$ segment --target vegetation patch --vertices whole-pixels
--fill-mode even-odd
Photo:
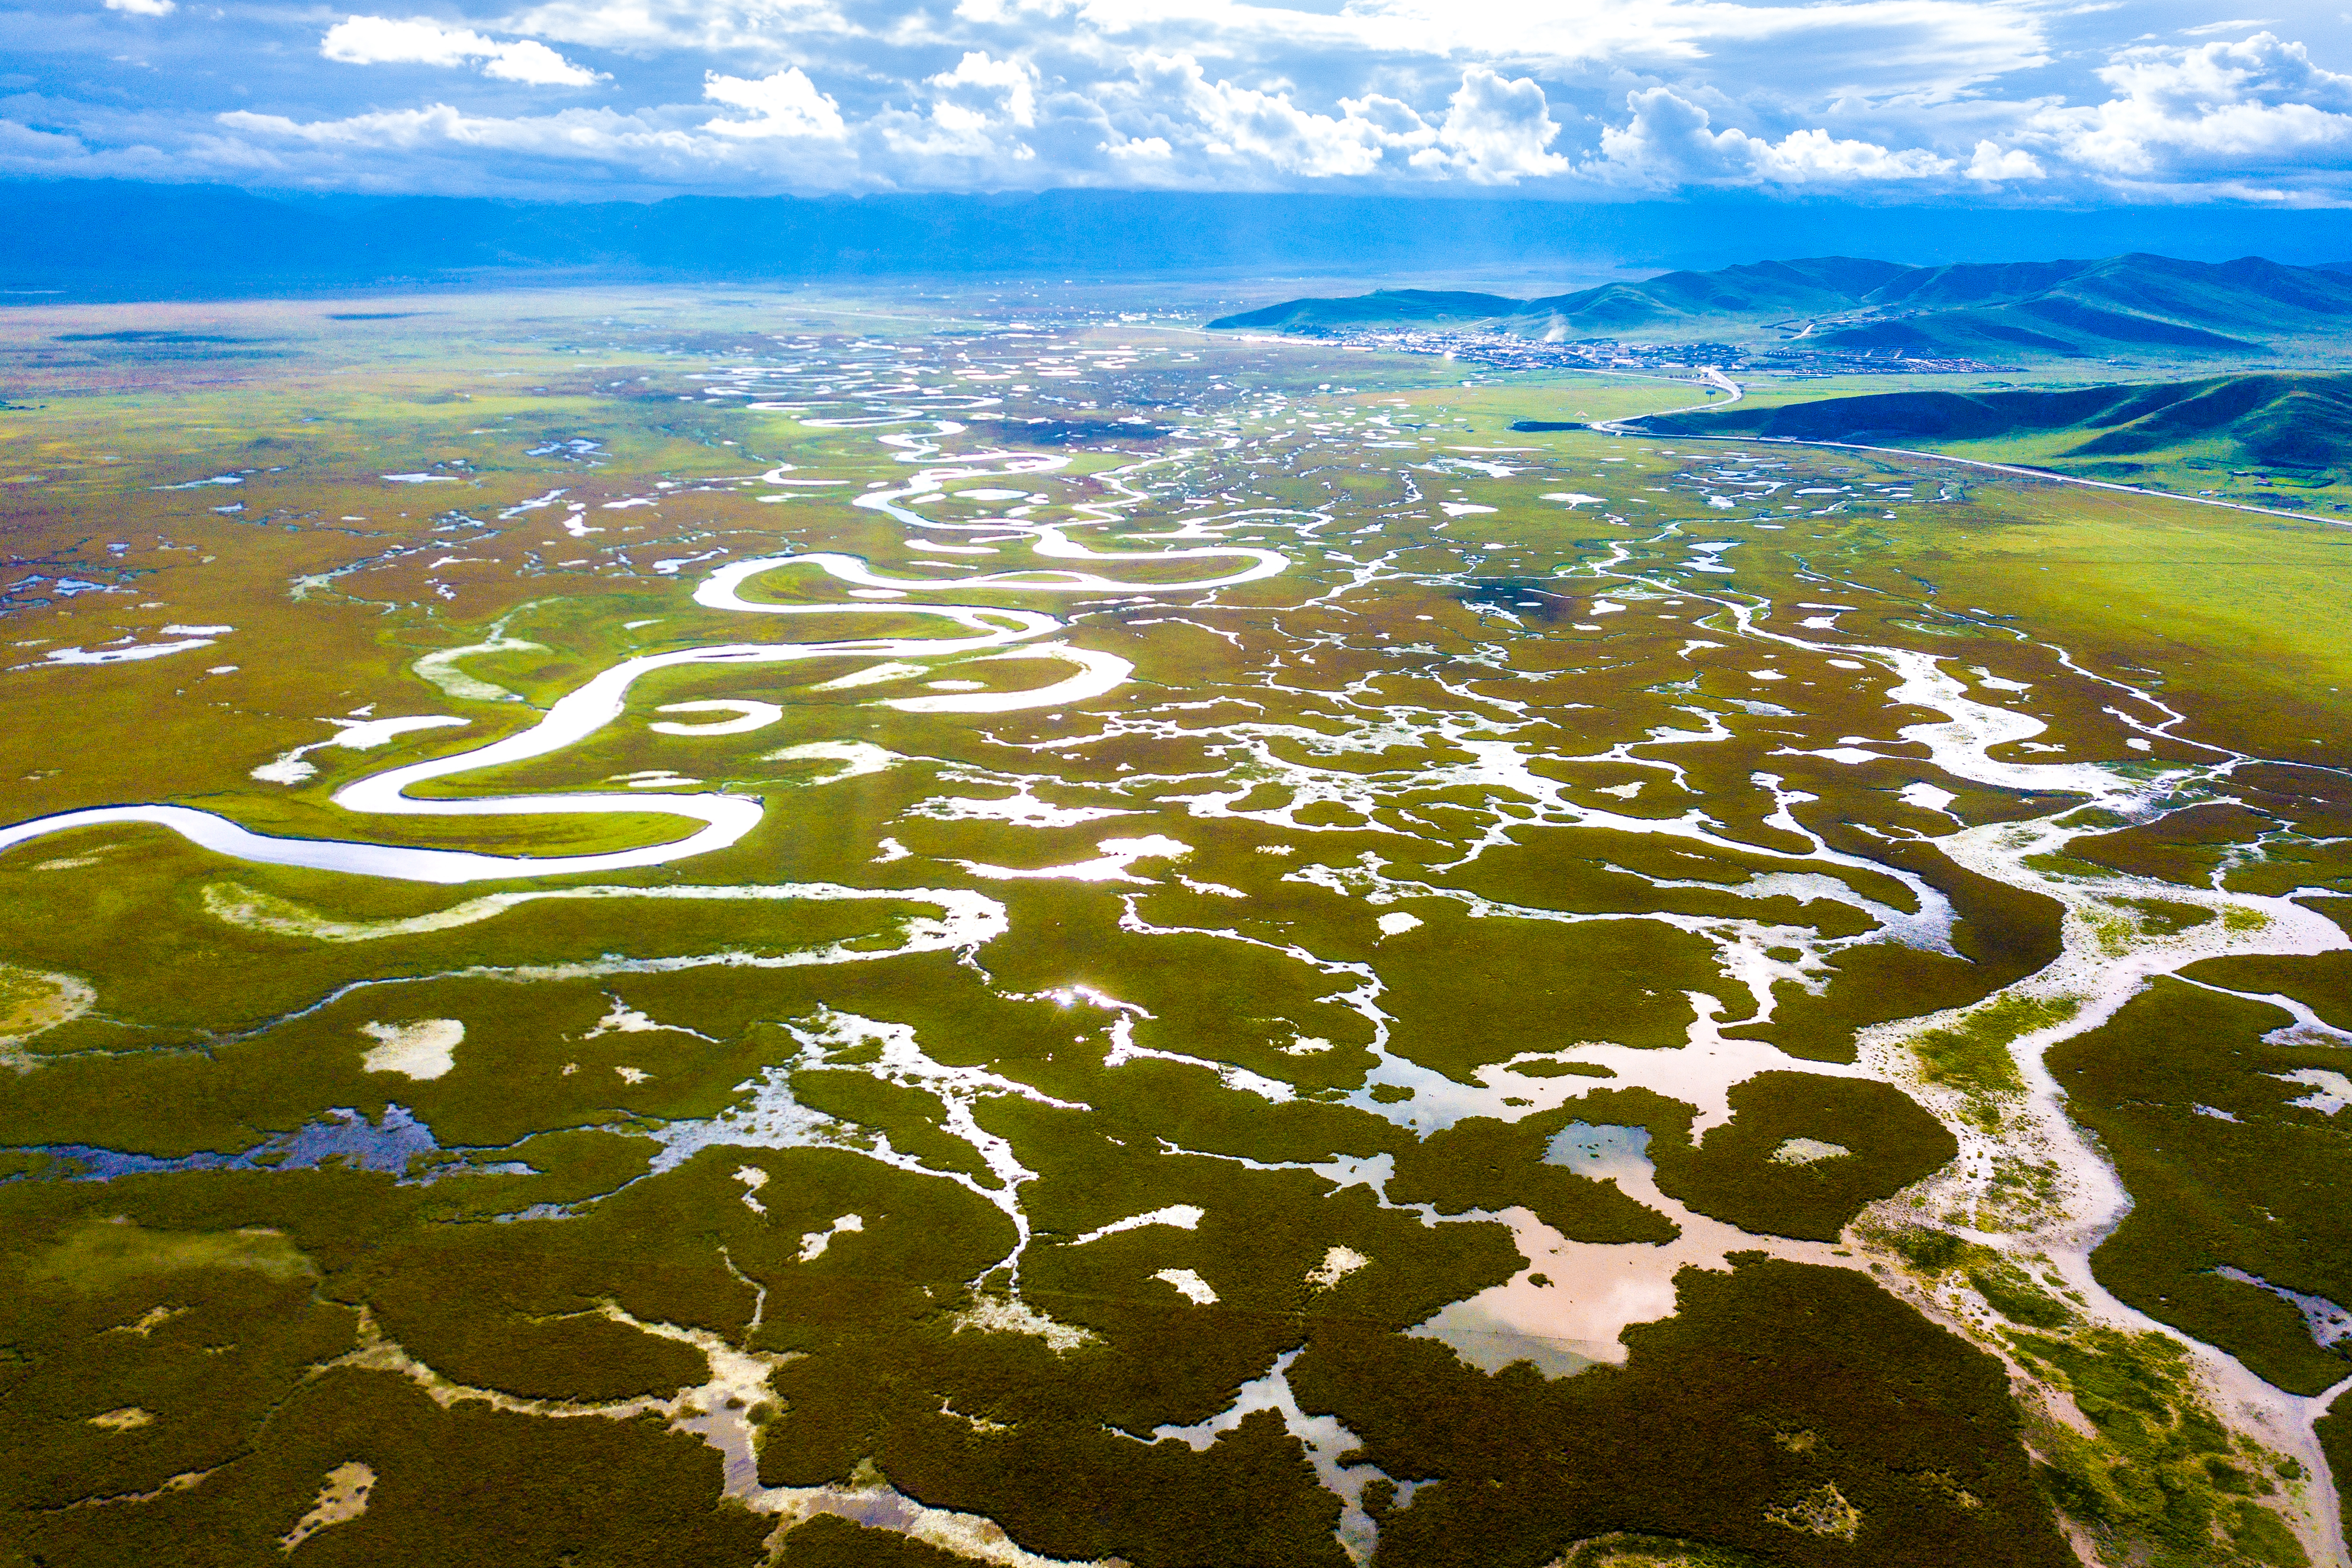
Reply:
[[[1866,1204],[1886,1197],[1938,1169],[1958,1154],[1958,1144],[1939,1122],[1899,1090],[1878,1082],[1797,1072],[1767,1072],[1735,1085],[1728,1095],[1734,1119],[1712,1130],[1695,1147],[1686,1141],[1654,1141],[1651,1148],[1661,1190],[1701,1212],[1754,1232],[1832,1241]],[[1808,1142],[1843,1150],[1835,1155],[1800,1160],[1782,1156],[1790,1144]]]
[[[29,1066],[29,1060],[15,1049],[30,1038],[87,1013],[96,998],[92,988],[76,977],[0,964],[0,1065]]]
[[[2309,1086],[2288,1076],[2302,1070],[2342,1071],[2341,1048],[2268,1044],[2262,1037],[2291,1020],[2279,1009],[2172,980],[2159,980],[2099,1027],[2054,1048],[2047,1064],[2068,1093],[2071,1114],[2096,1133],[2135,1201],[2131,1212],[2091,1259],[2099,1280],[2131,1305],[2239,1356],[2263,1377],[2297,1393],[2315,1394],[2352,1371],[2345,1344],[2322,1346],[2304,1312],[2277,1292],[2218,1270],[2336,1303],[2352,1301],[2352,1210],[2343,1201],[2341,1173],[2351,1130],[2311,1100]]]
[[[2026,1365],[2066,1390],[2098,1434],[2090,1438],[2054,1420],[2037,1423],[2032,1438],[2042,1458],[2035,1477],[2054,1505],[2092,1533],[2116,1561],[2148,1563],[2153,1568],[2193,1568],[2200,1564],[2301,1568],[2307,1559],[2291,1532],[2261,1500],[2279,1491],[2269,1456],[2227,1432],[2199,1396],[2185,1351],[2169,1337],[2156,1333],[2133,1335],[2101,1327],[2061,1339],[2030,1333],[2011,1335],[2011,1349]]]
[[[1821,1487],[1792,1502],[1766,1508],[1767,1521],[1802,1533],[1851,1542],[1859,1533],[1864,1521],[1861,1514],[1838,1490],[1833,1482],[1824,1482]]]
[[[1933,1565],[1980,1561],[2057,1568],[2073,1561],[2032,1485],[2000,1365],[1852,1273],[1745,1256],[1727,1272],[1682,1271],[1675,1316],[1627,1330],[1628,1363],[1549,1381],[1524,1365],[1490,1375],[1462,1365],[1443,1344],[1366,1334],[1339,1323],[1320,1324],[1290,1376],[1304,1407],[1335,1411],[1385,1473],[1431,1479],[1383,1525],[1382,1559],[1409,1565],[1541,1564],[1614,1531],[1687,1542],[1777,1563]],[[1851,1539],[1790,1529],[1768,1514],[1817,1496],[1826,1485],[1861,1516]],[[1809,1429],[1817,1440],[1798,1449],[1776,1438]],[[1867,1360],[1851,1354],[1857,1343],[1875,1347]]]
[[[281,1230],[261,1226],[226,1231],[182,1231],[149,1229],[126,1218],[91,1218],[78,1223],[27,1259],[27,1278],[60,1281],[84,1291],[110,1291],[130,1280],[209,1269],[250,1270],[275,1281],[317,1275],[317,1268]]]
[[[2081,1007],[2073,998],[2033,996],[2011,993],[1975,1009],[1952,1024],[1924,1031],[1909,1041],[1925,1082],[1954,1088],[1967,1094],[1971,1113],[1989,1126],[1998,1123],[1997,1097],[2018,1093],[2023,1087],[2009,1047],[2022,1035],[2064,1022]]]
[[[1622,1193],[1615,1184],[1581,1176],[1545,1160],[1553,1135],[1574,1120],[1612,1113],[1578,1102],[1559,1110],[1507,1124],[1493,1118],[1466,1118],[1399,1155],[1388,1191],[1397,1202],[1431,1204],[1441,1215],[1524,1207],[1570,1239],[1591,1242],[1665,1242],[1679,1233],[1670,1221]],[[1677,1107],[1682,1124],[1687,1126],[1688,1109]]]
[[[2315,1428],[2325,1458],[2333,1476],[2339,1478],[2352,1476],[2352,1410],[2347,1409],[2348,1396],[2340,1396],[2316,1420]],[[2352,1492],[2342,1490],[2339,1481],[2339,1509],[2346,1517],[2347,1526],[2352,1526]]]
[[[2074,1314],[2017,1264],[1993,1256],[1984,1256],[1969,1267],[1966,1276],[1970,1286],[2010,1322],[2037,1329],[2052,1330],[2063,1328],[2074,1320]]]
[[[1406,1057],[1467,1082],[1480,1065],[1591,1040],[1659,1049],[1682,1045],[1695,1014],[1685,993],[1726,988],[1710,947],[1696,938],[1649,921],[1612,921],[1570,924],[1498,918],[1472,919],[1448,913],[1381,944],[1378,962],[1396,1011],[1394,1049]]]
[[[1854,1036],[1869,1025],[1974,1003],[2048,963],[2062,948],[2059,907],[2046,896],[2004,886],[1952,867],[1941,855],[1901,843],[1881,844],[1826,821],[1818,826],[1833,847],[1888,862],[1920,875],[1951,900],[1958,918],[1953,937],[1958,958],[1886,943],[1848,947],[1832,956],[1825,983],[1817,993],[1790,983],[1778,988],[1772,1021],[1751,1030],[1771,1040],[1791,1056],[1847,1063],[1855,1060]]]

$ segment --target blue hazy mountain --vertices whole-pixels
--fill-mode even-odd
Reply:
[[[572,278],[774,279],[869,275],[1111,278],[1173,275],[1509,277],[1651,267],[1670,277],[1716,279],[1703,289],[1748,294],[1751,308],[1814,308],[1868,288],[1837,277],[1733,278],[1718,269],[1766,256],[1874,254],[1922,264],[2143,251],[2211,260],[2250,250],[2309,266],[2352,257],[2352,210],[2232,211],[2224,225],[2210,209],[2141,208],[2075,211],[1886,207],[1781,202],[1744,194],[1618,204],[1349,195],[1072,190],[992,194],[892,193],[860,197],[680,197],[660,202],[543,203],[434,196],[264,195],[217,187],[102,182],[0,183],[0,290],[121,298]],[[1626,310],[1696,311],[1714,294],[1622,296],[1613,285],[1579,308],[1599,331]]]
[[[1897,350],[1913,356],[2002,357],[2027,354],[2097,358],[2123,351],[2245,353],[2282,338],[2327,337],[2352,326],[2352,276],[2329,268],[2290,267],[2252,256],[2216,264],[2136,253],[2096,260],[1916,267],[1837,256],[1686,271],[1522,301],[1483,294],[1397,291],[1332,299],[1297,298],[1211,322],[1218,329],[1327,332],[1380,327],[1448,326],[1562,340],[1634,338],[1653,340],[1725,337],[1797,341],[1829,350]]]

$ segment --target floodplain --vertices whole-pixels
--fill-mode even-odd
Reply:
[[[2341,1162],[2352,1030],[2347,528],[1852,451],[1508,425],[1634,417],[1693,403],[1692,383],[1642,375],[1473,373],[1441,361],[1204,333],[1183,298],[904,291],[653,291],[19,310],[0,318],[6,573],[0,582],[0,1006],[8,1551],[25,1562],[938,1564],[2327,1563],[2345,1560],[2330,1404],[2352,1378]]]

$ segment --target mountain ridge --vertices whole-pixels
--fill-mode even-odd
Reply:
[[[2326,268],[2289,267],[2254,256],[2210,264],[2137,252],[2093,260],[1948,264],[1927,267],[1838,256],[1748,264],[1703,273],[1685,270],[1527,300],[1465,292],[1401,291],[1336,299],[1297,299],[1211,321],[1212,329],[1263,329],[1322,333],[1354,328],[1447,325],[1554,341],[1650,335],[1765,338],[1825,350],[1895,350],[1928,357],[2032,354],[2065,358],[2105,357],[2121,350],[2239,354],[2263,350],[2273,339],[2333,336],[2352,328],[2352,277]],[[1406,292],[1419,297],[1411,313],[1390,306]]]
[[[2352,256],[2352,209],[2234,208],[2224,226],[2210,212],[2155,207],[1953,209],[1788,202],[1738,192],[1625,203],[1318,193],[1176,193],[1113,188],[702,196],[623,188],[586,202],[482,195],[273,191],[127,180],[0,179],[0,304],[36,305],[68,298],[157,298],[576,282],[979,276],[1010,278],[1325,276],[1427,279],[1625,265],[1705,269],[1766,256],[1895,254],[1921,262],[2144,251],[2220,259],[2217,235],[2236,247],[2315,266]]]
[[[2114,461],[2198,450],[2259,467],[2315,474],[2352,460],[2352,374],[2251,372],[2168,382],[2099,385],[2054,391],[1906,392],[1650,417],[1629,424],[1654,436],[1743,436],[1885,445],[1944,445],[1998,440],[2069,443],[2035,455],[2040,461],[2096,465],[2102,471],[2126,471],[2141,465]]]

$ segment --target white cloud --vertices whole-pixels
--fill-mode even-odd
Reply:
[[[1973,156],[1965,172],[1969,179],[1993,184],[2017,180],[2039,180],[2046,177],[2046,171],[2032,154],[2021,149],[2003,149],[1991,140],[1980,140],[1976,145]]]
[[[162,16],[171,15],[176,8],[175,0],[102,0],[106,9],[147,16]]]
[[[330,28],[321,40],[320,53],[330,60],[360,65],[399,63],[452,67],[478,61],[485,76],[535,86],[586,87],[607,78],[573,63],[536,39],[500,41],[469,30],[447,28],[427,18],[403,20],[370,16],[353,16]],[[126,0],[126,4],[145,4],[148,0]]]
[[[2315,160],[2352,154],[2352,77],[2329,71],[2313,62],[2305,47],[2263,32],[2237,43],[2212,43],[2186,48],[2138,47],[2119,51],[2098,74],[2116,96],[2098,105],[2045,109],[2032,119],[2031,128],[2063,158],[2102,173],[2130,178],[2163,172],[2168,165],[2228,165],[2242,170],[2310,168]]]
[[[541,42],[526,39],[501,44],[485,58],[482,68],[486,76],[532,85],[587,86],[609,77],[572,63]]]
[[[1559,133],[1540,85],[1527,77],[1507,80],[1490,69],[1475,66],[1465,71],[1437,134],[1437,145],[1414,152],[1409,162],[1423,170],[1449,169],[1479,184],[1511,184],[1525,177],[1556,174],[1570,169],[1567,157],[1546,151]]]
[[[930,77],[929,85],[948,92],[960,88],[974,88],[987,97],[1001,97],[1005,116],[1017,125],[1026,127],[1035,124],[1036,68],[1027,62],[1013,59],[993,59],[985,51],[968,51],[954,69]]]
[[[1403,99],[1377,92],[1339,99],[1337,116],[1302,106],[1287,87],[1253,88],[1210,77],[1191,54],[1144,54],[1132,61],[1133,82],[1098,84],[1090,94],[1117,137],[1096,144],[1119,169],[1130,172],[1144,164],[1181,173],[1194,184],[1236,174],[1257,181],[1279,176],[1315,181],[1387,175],[1397,178],[1459,178],[1478,183],[1509,185],[1528,177],[1566,173],[1571,162],[1547,149],[1560,133],[1541,87],[1530,78],[1508,79],[1481,66],[1466,69],[1436,124]]]
[[[88,160],[91,150],[77,136],[36,129],[13,119],[0,119],[0,167],[14,169],[45,169],[68,162]]]
[[[788,137],[841,141],[848,132],[835,99],[819,91],[805,72],[795,67],[754,80],[712,73],[706,76],[704,97],[709,100],[751,111],[754,118],[745,120],[710,120],[704,129],[726,136],[742,138]]]
[[[1924,179],[1950,172],[1955,162],[1925,150],[1892,151],[1874,142],[1834,138],[1824,129],[1800,129],[1774,143],[1736,129],[1713,131],[1709,111],[1665,87],[1630,93],[1627,102],[1633,117],[1625,127],[1605,129],[1601,138],[1602,160],[1587,170],[1611,181],[1663,187],[1684,183],[1736,185],[1830,183]]]
[[[549,116],[507,117],[468,115],[450,105],[436,103],[419,109],[365,113],[340,120],[302,122],[286,117],[236,110],[216,117],[228,129],[313,144],[416,151],[440,144],[512,152],[595,156],[623,152],[690,151],[692,136],[679,131],[661,132],[644,126],[635,118],[596,110]]]
[[[544,0],[510,16],[506,30],[572,45],[645,53],[675,50],[708,53],[740,67],[747,59],[769,60],[803,52],[811,39],[836,37],[862,37],[870,36],[844,15],[834,0]]]
[[[1340,99],[1340,105],[1347,117],[1368,124],[1387,146],[1416,149],[1425,147],[1435,141],[1439,133],[1408,103],[1376,92],[1360,99]]]
[[[312,164],[324,158],[397,182],[413,181],[418,169],[461,168],[476,189],[486,183],[478,171],[502,165],[484,153],[502,154],[509,181],[536,165],[531,183],[543,187],[551,169],[593,166],[671,186],[698,181],[807,190],[842,190],[869,183],[845,135],[828,135],[823,111],[831,101],[807,89],[818,109],[795,115],[793,106],[808,109],[792,86],[776,87],[774,77],[748,82],[730,78],[743,108],[779,110],[744,120],[709,120],[708,110],[685,105],[626,113],[605,109],[575,109],[550,114],[510,116],[472,114],[446,103],[312,121],[239,110],[215,117],[236,140],[220,156],[234,156],[237,147],[254,162],[299,152]],[[740,126],[775,126],[745,133]]]
[[[500,44],[485,57],[482,69],[488,77],[533,85],[585,87],[608,77],[572,63],[541,42],[527,39]]]
[[[1383,133],[1376,124],[1351,114],[1339,119],[1300,109],[1287,94],[1242,88],[1222,79],[1211,84],[1198,62],[1188,55],[1145,54],[1133,67],[1141,104],[1167,124],[1149,127],[1174,144],[1191,143],[1216,163],[1258,165],[1278,173],[1315,178],[1369,174],[1379,167],[1383,154]]]
[[[327,58],[351,64],[414,63],[446,66],[461,65],[490,50],[493,41],[469,31],[446,29],[427,19],[403,21],[373,16],[352,16],[331,27],[321,40],[320,52]]]
[[[2179,33],[2189,37],[2210,37],[2231,33],[2242,33],[2251,28],[2262,28],[2273,25],[2274,19],[2265,18],[2238,18],[2212,22],[2179,28]]]
[[[1035,158],[1035,151],[1021,139],[1021,131],[1036,125],[1038,78],[1035,68],[1025,60],[995,58],[984,51],[967,51],[954,68],[930,76],[925,83],[935,95],[927,117],[902,110],[887,111],[876,121],[885,144],[897,153],[924,160],[1003,160],[1021,164]]]

